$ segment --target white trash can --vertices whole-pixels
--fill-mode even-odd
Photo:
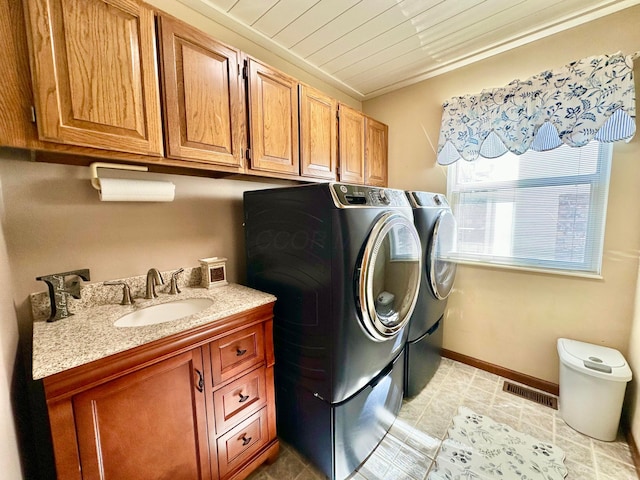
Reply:
[[[557,344],[560,361],[560,415],[567,424],[579,432],[600,440],[609,441],[615,440],[619,423],[626,385],[632,378],[632,373],[623,355],[617,350],[610,348],[563,338],[559,338]]]

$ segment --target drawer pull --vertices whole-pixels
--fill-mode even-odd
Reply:
[[[249,399],[250,396],[248,395],[243,395],[240,391],[239,395],[240,399],[239,398],[239,403],[242,403]]]
[[[236,353],[237,356],[241,356],[245,354],[247,351],[248,350],[244,349],[237,348]]]
[[[244,434],[243,434],[241,438],[239,439],[243,441],[242,445],[245,446],[249,444],[251,442],[252,438],[253,437],[246,437],[246,433]]]
[[[197,369],[195,369],[196,374],[197,372],[198,378],[198,382],[196,386],[196,387],[199,392],[203,392],[204,390],[204,381],[203,374]]]

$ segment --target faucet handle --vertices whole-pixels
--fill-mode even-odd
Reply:
[[[180,268],[180,269],[176,271],[171,274],[170,285],[170,289],[169,294],[175,295],[176,294],[181,293],[181,291],[178,286],[177,283],[177,279],[178,275],[182,273],[184,270],[184,268]]]
[[[102,283],[107,286],[116,285],[123,285],[123,297],[120,303],[122,305],[132,305],[136,301],[132,299],[129,285],[123,281],[106,281]]]

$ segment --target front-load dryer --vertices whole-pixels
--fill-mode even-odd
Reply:
[[[443,329],[443,319],[449,294],[452,290],[457,266],[447,257],[455,249],[457,230],[455,219],[445,196],[441,194],[415,191],[408,191],[407,195],[413,210],[414,222],[421,241],[423,256],[420,291],[417,303],[410,322],[407,343],[405,350],[405,396],[412,397],[418,394],[427,384],[439,366],[441,356]]]
[[[244,201],[248,286],[274,294],[277,298],[274,310],[274,334],[277,420],[278,434],[310,459],[331,479],[345,479],[372,451],[394,421],[402,402],[404,369],[403,349],[407,336],[406,326],[417,301],[422,263],[420,240],[414,227],[412,211],[404,191],[336,183],[329,183],[245,192]]]

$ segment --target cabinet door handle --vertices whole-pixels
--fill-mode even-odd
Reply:
[[[245,435],[244,433],[240,439],[241,440],[243,441],[242,446],[246,446],[247,445],[251,442],[252,438],[253,437],[246,437],[246,432]]]
[[[243,395],[241,391],[239,394],[240,400],[239,398],[239,403],[242,403],[249,399],[250,396],[248,395]]]
[[[198,382],[196,386],[196,387],[199,392],[203,392],[204,390],[204,380],[202,372],[201,372],[197,369],[195,369],[196,374],[197,372],[198,378]]]
[[[247,351],[248,350],[244,349],[237,348],[236,353],[237,356],[241,356],[245,354]]]

